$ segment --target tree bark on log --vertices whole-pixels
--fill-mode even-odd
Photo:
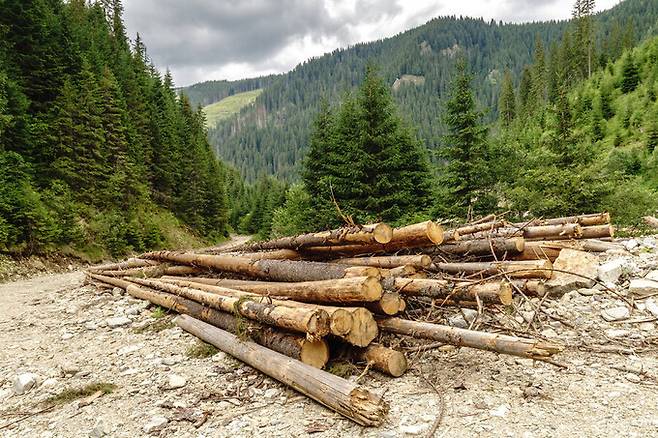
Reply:
[[[508,305],[512,304],[513,292],[509,283],[504,281],[481,283],[456,283],[445,280],[423,279],[392,278],[383,280],[384,289],[397,291],[401,296],[422,296],[432,298],[452,300],[456,302],[460,301],[475,302],[478,298],[485,303],[492,303]]]
[[[502,238],[475,240],[464,240],[449,244],[443,244],[437,248],[433,248],[427,252],[433,254],[437,254],[446,253],[454,255],[466,256],[471,255],[481,257],[496,255],[497,256],[503,256],[506,254],[518,254],[523,252],[526,243],[524,237],[515,237],[511,238]]]
[[[581,238],[583,234],[583,229],[580,225],[572,223],[566,224],[531,226],[523,228],[501,228],[491,232],[481,232],[473,234],[471,238],[478,239],[507,238],[518,237],[522,237],[528,240],[555,240],[562,239]]]
[[[376,314],[393,316],[399,313],[407,305],[402,303],[402,299],[398,293],[393,291],[386,291],[383,295],[381,299],[375,302],[368,303],[364,306],[370,311]]]
[[[287,297],[281,297],[274,299],[264,295],[218,286],[211,284],[196,282],[178,278],[165,277],[161,280],[183,287],[190,287],[221,295],[244,297],[257,297],[263,302],[267,302],[272,304],[285,306],[288,302]],[[329,327],[332,334],[343,338],[351,331],[353,324],[353,318],[351,313],[346,308],[329,306],[299,302],[296,302],[296,306],[312,310],[317,309],[323,310],[329,314],[330,320]],[[198,279],[201,280],[215,280],[213,279]]]
[[[223,296],[188,287],[182,287],[160,281],[130,277],[128,281],[152,288],[157,289],[192,300],[225,312],[236,312],[246,318],[294,332],[305,333],[312,338],[321,338],[329,334],[329,315],[322,310],[301,308],[293,301],[287,301],[285,305],[281,305],[259,302],[247,297]]]
[[[512,285],[516,288],[520,289],[523,293],[529,296],[540,297],[544,297],[547,293],[547,288],[544,282],[540,280],[512,280]]]
[[[382,298],[383,290],[380,281],[373,277],[358,277],[334,280],[311,282],[287,283],[205,278],[191,277],[183,279],[174,279],[211,285],[264,295],[276,297],[285,297],[302,302],[325,303],[352,304],[377,301]],[[164,277],[165,280],[171,277]]]
[[[406,277],[414,275],[418,272],[416,268],[412,266],[408,265],[403,265],[405,266],[400,266],[395,268],[389,269],[380,269],[380,271],[382,278],[395,277]]]
[[[332,260],[331,263],[336,263],[353,266],[366,266],[387,269],[402,267],[406,265],[412,266],[416,268],[428,268],[432,263],[431,257],[424,255],[409,255],[405,256],[387,256],[369,257],[343,258]]]
[[[237,251],[256,251],[282,249],[291,249],[295,250],[311,246],[340,245],[345,244],[370,244],[374,243],[385,244],[390,242],[393,235],[393,231],[388,225],[381,223],[359,227],[348,227],[334,230],[281,238],[264,242],[260,242],[244,245],[238,248]],[[235,247],[232,251],[236,251]]]
[[[445,231],[445,236],[444,243],[454,243],[460,240],[465,236],[485,232],[492,232],[505,226],[505,221],[491,221],[475,224],[470,224],[454,229]]]
[[[164,275],[190,275],[203,273],[203,270],[192,266],[171,266],[163,264],[158,264],[160,265],[140,268],[112,271],[93,271],[105,276],[116,277],[133,276],[147,278],[160,277]]]
[[[371,393],[364,388],[332,374],[324,372],[252,343],[242,341],[234,335],[200,321],[182,315],[176,322],[180,327],[214,346],[273,378],[291,387],[363,426],[377,426],[381,424],[387,415],[388,407],[380,395]]]
[[[186,314],[228,331],[235,334],[245,334],[261,345],[320,369],[325,366],[329,358],[329,348],[327,342],[321,339],[308,339],[302,335],[285,332],[250,320],[246,325],[231,313],[222,312],[202,305],[197,302],[173,295],[137,286],[121,279],[90,274],[95,280],[124,289],[127,293],[136,298],[148,301],[154,304],[181,314]]]
[[[400,377],[405,373],[408,367],[407,359],[402,352],[377,344],[372,344],[367,347],[359,350],[355,352],[355,358],[366,363],[371,365],[374,369],[394,377]]]
[[[87,269],[91,272],[109,271],[113,271],[144,267],[149,266],[155,266],[160,264],[156,261],[137,258],[131,258],[125,261],[117,263],[113,263],[102,265],[93,266]]]
[[[532,359],[544,360],[559,352],[563,351],[563,345],[537,340],[469,330],[421,322],[412,321],[399,318],[383,318],[378,320],[378,324],[381,330],[418,338],[428,339],[452,345],[473,348]]]
[[[430,270],[437,272],[441,272],[453,274],[459,274],[463,273],[468,274],[494,275],[503,273],[511,278],[541,278],[550,279],[553,275],[553,270],[552,263],[548,260],[531,260],[515,261],[486,262],[443,263],[435,263]]]
[[[310,281],[315,281],[344,278],[350,266],[336,264],[316,262],[280,260],[251,260],[247,258],[226,256],[188,253],[179,253],[166,251],[143,254],[144,258],[169,261],[194,266],[198,266],[275,281],[289,281],[293,282]]]
[[[305,254],[328,258],[338,256],[350,256],[364,254],[395,252],[401,249],[410,248],[419,248],[440,245],[444,239],[444,232],[442,227],[431,221],[424,222],[394,229],[392,238],[390,242],[386,244],[352,245],[316,246],[304,248],[302,252]]]
[[[556,218],[543,219],[534,220],[527,222],[521,222],[513,224],[514,226],[521,227],[529,225],[537,226],[538,225],[556,225],[572,223],[576,223],[584,227],[589,226],[602,225],[609,224],[611,219],[609,213],[597,213],[593,214],[589,214]]]

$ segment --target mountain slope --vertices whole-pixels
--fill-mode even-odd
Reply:
[[[220,121],[228,119],[237,114],[244,108],[254,103],[257,98],[263,91],[263,89],[256,89],[256,90],[239,93],[226,97],[218,102],[203,107],[203,111],[206,117],[206,126],[209,128],[214,128]]]
[[[238,168],[251,181],[262,173],[273,174],[288,180],[296,179],[299,164],[305,154],[311,121],[323,96],[335,103],[343,93],[354,88],[362,79],[367,63],[376,63],[388,84],[392,85],[400,78],[394,95],[403,112],[420,128],[419,134],[430,148],[438,148],[444,129],[440,120],[443,103],[452,75],[455,58],[465,55],[474,72],[474,83],[478,99],[483,108],[495,108],[503,72],[509,68],[517,79],[524,66],[531,62],[536,35],[546,48],[561,35],[567,26],[567,22],[553,22],[522,24],[503,24],[468,18],[443,17],[435,19],[424,25],[388,39],[361,44],[307,61],[287,74],[272,78],[253,106],[245,109],[229,120],[223,122],[209,132],[210,141],[218,154]],[[612,52],[620,54],[623,48],[632,46],[634,42],[655,32],[658,4],[651,0],[629,0],[597,16],[598,39],[601,45],[619,44]],[[487,118],[492,121],[497,111],[489,109]],[[630,18],[634,24],[632,29],[625,24]]]

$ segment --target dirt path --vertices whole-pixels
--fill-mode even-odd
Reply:
[[[47,276],[0,286],[0,437],[131,437],[150,436],[175,437],[302,437],[311,435],[322,438],[359,436],[383,438],[424,435],[442,410],[445,414],[436,437],[658,437],[658,414],[656,332],[655,323],[606,323],[601,317],[601,310],[624,303],[608,295],[572,292],[546,306],[574,328],[556,322],[542,329],[543,335],[572,346],[558,358],[568,369],[527,360],[450,347],[411,357],[412,369],[401,379],[390,379],[372,372],[363,380],[366,385],[385,390],[391,405],[390,421],[379,429],[363,429],[221,353],[200,358],[190,350],[198,341],[170,324],[171,316],[161,314],[140,301],[114,291],[83,284],[82,272]],[[45,400],[63,391],[100,383],[112,383],[116,390],[90,401],[71,400],[5,428],[3,426],[51,404]],[[26,394],[16,395],[12,389],[16,376],[33,372],[37,383]],[[575,347],[584,343],[599,348],[628,348],[639,352],[632,355],[605,354],[582,351]],[[638,262],[658,265],[658,253],[650,257],[637,256]],[[648,319],[648,313],[636,308],[630,319]],[[428,380],[443,394],[439,398]]]

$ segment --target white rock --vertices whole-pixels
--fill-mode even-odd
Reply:
[[[490,416],[494,417],[498,417],[502,418],[506,417],[507,414],[509,410],[509,406],[504,404],[503,404],[494,409],[489,412]]]
[[[630,312],[628,308],[624,306],[611,308],[603,310],[602,314],[603,319],[609,322],[619,321],[627,319],[630,315]]]
[[[52,389],[56,387],[59,383],[58,379],[54,378],[48,378],[41,384],[40,389],[45,390]]]
[[[658,281],[658,270],[654,270],[650,272],[645,276],[645,279],[651,280]]]
[[[162,359],[162,364],[163,364],[167,366],[172,366],[177,364],[181,362],[182,358],[181,356],[177,355],[168,357]]]
[[[633,383],[641,383],[642,379],[641,377],[636,374],[632,373],[627,373],[625,376],[625,378],[629,381]]]
[[[589,288],[593,287],[595,283],[594,279],[598,274],[598,256],[587,252],[569,249],[562,249],[553,266],[556,270],[552,279],[545,283],[549,293],[554,296],[563,294],[570,291],[581,288]],[[568,272],[579,275],[566,274]]]
[[[179,375],[175,374],[171,374],[169,377],[168,382],[168,388],[171,389],[175,389],[184,387],[187,383],[186,379],[183,377]]]
[[[448,319],[448,325],[459,328],[464,328],[462,329],[468,328],[468,324],[461,314],[457,314],[457,315],[450,316]]]
[[[112,328],[115,328],[130,324],[132,321],[128,318],[124,316],[118,316],[120,317],[116,317],[108,318],[106,321],[108,326]]]
[[[429,428],[429,424],[414,424],[412,425],[404,425],[400,427],[400,431],[404,434],[411,435],[419,435]]]
[[[101,419],[98,419],[93,429],[90,431],[89,436],[92,438],[100,438],[104,437],[108,435],[108,432],[106,427]]]
[[[88,330],[95,330],[99,327],[94,323],[92,322],[89,322],[85,323],[85,328]]]
[[[630,251],[636,248],[640,245],[638,241],[635,239],[629,239],[629,240],[622,242],[623,246],[629,251]]]
[[[587,296],[592,296],[601,294],[601,291],[600,291],[596,289],[582,288],[577,290],[580,295]]]
[[[629,286],[629,291],[633,296],[638,297],[644,297],[655,294],[658,294],[658,281],[654,280],[646,279],[632,279]]]
[[[264,392],[264,397],[267,398],[273,398],[280,392],[275,388],[270,388]]]
[[[124,290],[118,287],[116,287],[112,289],[112,294],[117,297],[122,295],[124,292]]]
[[[221,352],[218,352],[211,357],[211,361],[214,362],[222,362],[227,359],[227,357],[226,353],[219,351]]]
[[[138,344],[134,345],[124,346],[117,351],[117,355],[121,356],[123,355],[127,355],[135,352],[143,348],[144,344]]]
[[[30,373],[23,373],[15,378],[13,386],[13,390],[16,395],[21,395],[26,393],[35,386],[37,382],[37,378],[36,374]]]
[[[647,311],[653,315],[654,317],[658,318],[658,305],[653,298],[650,298],[645,301],[645,306]]]
[[[67,332],[62,335],[62,340],[68,340],[74,337],[74,335],[70,333]]]
[[[620,338],[628,336],[630,333],[630,331],[622,329],[609,329],[604,332],[607,337],[615,339],[616,338]]]
[[[168,423],[168,419],[162,416],[155,416],[150,418],[148,423],[143,427],[144,433],[150,433],[158,431],[162,429]]]
[[[620,277],[623,273],[623,269],[626,262],[626,260],[622,258],[617,258],[619,259],[614,259],[598,267],[598,277],[601,281],[606,282],[611,282],[616,283]]]
[[[547,328],[547,329],[542,330],[541,335],[548,338],[556,338],[559,336],[556,331],[551,328]]]

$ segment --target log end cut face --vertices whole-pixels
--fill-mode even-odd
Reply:
[[[432,243],[439,245],[444,242],[444,232],[443,228],[439,225],[432,221],[428,221],[427,224],[427,231],[426,229],[427,236]]]
[[[300,356],[300,360],[304,363],[319,369],[322,369],[329,359],[329,348],[327,342],[322,339],[318,339],[310,340],[308,339],[303,341]]]
[[[392,240],[393,236],[393,229],[388,225],[384,223],[380,223],[375,225],[372,233],[374,241],[381,244],[387,244]]]
[[[375,394],[362,387],[355,387],[350,393],[349,406],[345,407],[353,413],[353,419],[358,423],[364,426],[380,426],[386,418],[389,410],[388,404],[379,394]]]

